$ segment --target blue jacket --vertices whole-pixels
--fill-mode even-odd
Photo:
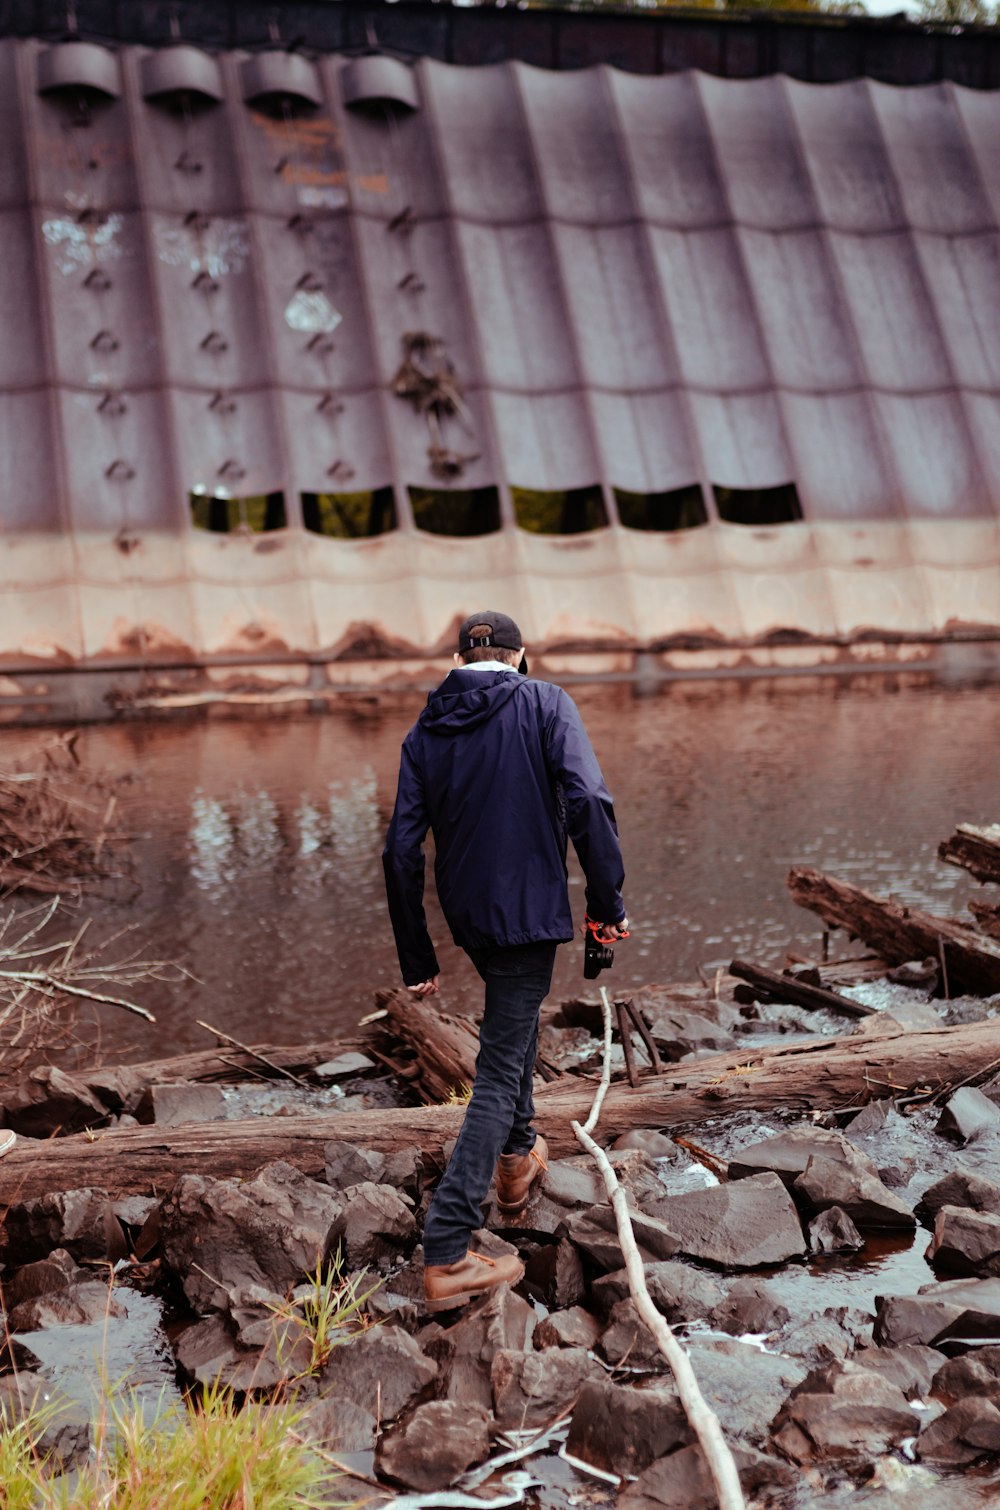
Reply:
[[[383,855],[389,909],[404,983],[413,985],[437,975],[439,967],[427,929],[423,905],[425,836],[431,828],[436,845],[435,878],[440,903],[456,944],[468,948],[572,939],[574,931],[566,874],[566,836],[572,839],[586,878],[586,903],[589,916],[614,924],[625,916],[621,893],[624,875],[612,801],[574,701],[562,689],[514,671],[455,669],[434,692],[403,744],[396,802]]]

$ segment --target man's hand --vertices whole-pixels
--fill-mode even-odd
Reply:
[[[421,997],[433,995],[439,993],[440,983],[440,973],[431,979],[414,985],[406,986],[407,991],[416,996]]]
[[[597,941],[606,946],[610,946],[629,937],[630,927],[628,918],[624,917],[616,924],[609,924],[590,919],[584,924],[584,933],[590,927]]]

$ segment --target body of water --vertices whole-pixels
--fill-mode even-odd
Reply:
[[[958,821],[987,822],[1000,819],[1000,685],[944,686],[922,678],[874,676],[847,680],[799,679],[669,684],[648,696],[629,685],[590,685],[574,690],[615,799],[627,867],[626,901],[636,932],[615,956],[614,985],[690,980],[740,955],[779,965],[787,949],[818,952],[821,925],[786,899],[787,867],[804,862],[943,913],[958,913],[975,885],[936,858],[936,845]],[[248,1041],[288,1042],[348,1032],[372,1006],[374,990],[399,981],[383,896],[380,853],[394,798],[399,745],[424,700],[414,696],[353,697],[323,716],[103,724],[82,729],[77,750],[87,768],[123,778],[118,796],[132,843],[139,892],[133,900],[84,902],[98,935],[135,924],[128,947],[184,964],[194,980],[143,987],[143,1001],[158,1013],[155,1028],[102,1007],[103,1053],[147,1057],[209,1045],[200,1017]],[[443,1006],[464,1011],[478,1004],[482,987],[464,956],[451,945],[430,884],[427,911],[443,970]],[[0,733],[0,768],[27,759],[53,732],[10,728]],[[566,996],[582,988],[582,944],[561,949],[553,992]],[[584,886],[574,859],[570,876],[582,919]]]

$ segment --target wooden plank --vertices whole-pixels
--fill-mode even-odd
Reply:
[[[799,1006],[809,1011],[828,1010],[855,1018],[866,1017],[876,1013],[876,1009],[843,996],[838,993],[741,960],[734,960],[729,967],[730,974],[760,990],[764,999]]]
[[[948,839],[939,843],[938,856],[942,861],[965,869],[978,880],[984,882],[1000,882],[1000,824],[985,826],[960,824]]]

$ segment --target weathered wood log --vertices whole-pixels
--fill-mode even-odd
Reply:
[[[1000,904],[993,904],[977,899],[972,899],[968,904],[969,910],[975,918],[977,929],[981,932],[992,938],[1000,940]]]
[[[891,899],[882,898],[809,867],[793,867],[788,876],[789,893],[796,904],[819,915],[830,928],[840,928],[861,939],[892,965],[943,954],[952,995],[958,991],[987,996],[1000,991],[1000,946],[952,919],[941,918]]]
[[[734,960],[729,967],[730,974],[748,983],[761,993],[764,1000],[800,1006],[806,1010],[830,1010],[847,1016],[859,1018],[876,1014],[876,1009],[843,996],[836,992],[741,960]]]
[[[380,1025],[397,1045],[415,1057],[414,1084],[427,1102],[438,1104],[472,1086],[475,1074],[475,1062],[478,1049],[478,1029],[471,1020],[446,1014],[430,1001],[397,990],[377,992],[377,1004],[386,1011],[386,1017]]]
[[[917,1032],[888,1029],[884,1035],[821,1039],[786,1046],[712,1056],[671,1067],[662,1077],[643,1079],[636,1088],[613,1083],[603,1106],[602,1131],[609,1140],[634,1127],[680,1129],[703,1125],[706,1118],[751,1110],[785,1109],[803,1114],[855,1104],[867,1094],[877,1097],[986,1079],[1000,1067],[1000,1018],[972,1025]],[[326,1142],[339,1139],[384,1152],[414,1147],[440,1159],[443,1143],[457,1133],[465,1111],[461,1107],[422,1107],[184,1125],[111,1129],[94,1137],[83,1134],[38,1143],[21,1140],[0,1163],[0,1211],[12,1202],[55,1191],[92,1186],[118,1195],[168,1190],[184,1172],[246,1178],[267,1162],[283,1158],[313,1175],[322,1174]],[[593,1080],[569,1076],[536,1091],[537,1122],[555,1156],[568,1155],[577,1149],[569,1122],[586,1118],[593,1095]]]
[[[965,869],[978,880],[984,882],[1000,882],[1000,824],[985,826],[960,824],[948,839],[939,843],[938,856],[942,861]]]

